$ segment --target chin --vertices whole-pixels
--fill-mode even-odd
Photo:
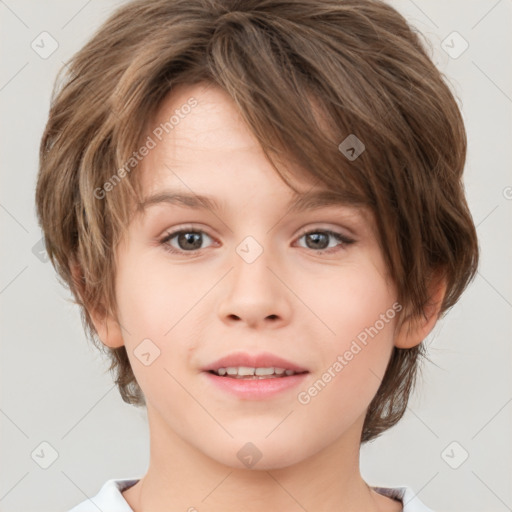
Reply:
[[[229,447],[219,453],[213,453],[207,454],[212,458],[222,464],[233,469],[262,470],[273,470],[282,469],[298,463],[309,456],[305,453],[299,452],[291,445],[288,447],[281,444],[278,450],[272,443],[261,441],[257,441],[253,442],[249,441],[239,442],[236,441]]]

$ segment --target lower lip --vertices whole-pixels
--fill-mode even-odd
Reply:
[[[219,389],[244,399],[257,400],[267,399],[287,390],[291,389],[302,383],[308,373],[297,374],[285,377],[261,379],[239,379],[227,377],[222,377],[209,372],[203,372],[209,381]]]

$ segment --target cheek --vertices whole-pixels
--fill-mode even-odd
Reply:
[[[363,262],[357,264],[335,269],[331,273],[323,275],[321,279],[315,279],[314,286],[303,284],[302,289],[298,287],[298,295],[307,298],[306,302],[316,319],[313,325],[323,327],[324,334],[323,338],[332,349],[341,350],[351,340],[358,337],[364,338],[369,328],[374,333],[373,327],[377,324],[377,331],[386,330],[386,337],[390,331],[390,324],[394,324],[395,311],[393,305],[396,299],[395,290],[385,279],[377,267],[369,262]]]
[[[199,297],[205,294],[207,290],[202,290],[199,282],[193,285],[178,271],[170,273],[168,263],[154,260],[150,262],[140,256],[136,258],[126,258],[119,268],[116,290],[118,301],[120,320],[124,328],[123,336],[133,370],[138,381],[143,390],[148,392],[160,383],[162,378],[169,378],[166,369],[173,374],[183,372],[185,364],[190,357],[186,353],[195,350],[190,340],[195,338],[197,323],[193,321],[193,313]]]
[[[319,379],[315,382],[313,389],[307,390],[302,402],[317,401],[317,406],[325,409],[324,414],[334,414],[352,411],[356,414],[363,412],[377,391],[393,349],[395,319],[397,306],[393,288],[389,286],[382,274],[372,265],[360,266],[348,268],[316,283],[313,293],[309,295],[311,308],[322,323],[314,321],[315,328],[309,327],[312,331],[323,333],[317,346],[321,360],[321,366],[318,370]],[[314,339],[314,332],[309,335]]]
[[[124,261],[118,276],[116,293],[118,298],[119,308],[127,326],[127,331],[136,332],[138,336],[160,339],[165,339],[166,335],[179,321],[187,311],[191,309],[198,296],[198,290],[196,286],[191,286],[181,276],[178,268],[176,272],[169,273],[169,264],[164,260],[145,258],[143,254],[138,257],[128,258]]]
[[[357,318],[348,316],[346,323],[352,322],[345,332],[339,322],[340,333],[322,346],[322,359],[324,363],[314,376],[300,392],[297,398],[313,429],[317,428],[323,432],[327,439],[333,439],[346,430],[365,414],[366,410],[378,391],[393,349],[393,337],[394,321],[389,313],[388,324],[381,320],[377,320],[367,313]],[[361,327],[361,319],[371,320],[369,327]],[[352,337],[349,331],[355,333]]]

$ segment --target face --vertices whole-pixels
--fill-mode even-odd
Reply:
[[[389,281],[370,213],[344,204],[329,204],[314,208],[290,208],[297,197],[272,168],[226,94],[213,86],[195,85],[173,89],[152,122],[153,128],[162,127],[176,113],[172,129],[147,132],[155,143],[138,167],[146,201],[144,210],[135,215],[117,252],[116,288],[119,323],[133,370],[146,398],[153,443],[170,447],[179,440],[226,466],[244,468],[243,449],[262,456],[258,467],[277,468],[297,463],[347,440],[358,445],[365,411],[377,390],[393,348],[393,333],[398,309],[395,286]],[[234,360],[216,364],[220,367],[257,366],[261,368],[292,366],[305,373],[264,379],[223,377],[208,372],[218,360],[234,354]],[[298,173],[293,185],[304,195],[324,190]],[[192,199],[173,199],[173,194],[192,195]],[[210,202],[197,203],[196,196],[208,196]]]

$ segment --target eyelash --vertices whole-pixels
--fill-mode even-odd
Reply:
[[[340,243],[339,245],[328,249],[317,250],[311,249],[310,250],[319,255],[328,254],[341,250],[346,246],[355,242],[355,241],[338,232],[326,229],[315,229],[311,230],[307,230],[302,232],[297,239],[299,240],[307,235],[320,233],[332,236]],[[166,234],[159,242],[167,252],[174,254],[184,254],[195,255],[203,249],[192,250],[194,251],[177,250],[168,243],[178,235],[184,233],[189,233],[202,234],[212,238],[207,233],[202,230],[190,228],[180,229]],[[310,248],[304,247],[302,247],[308,249]]]

